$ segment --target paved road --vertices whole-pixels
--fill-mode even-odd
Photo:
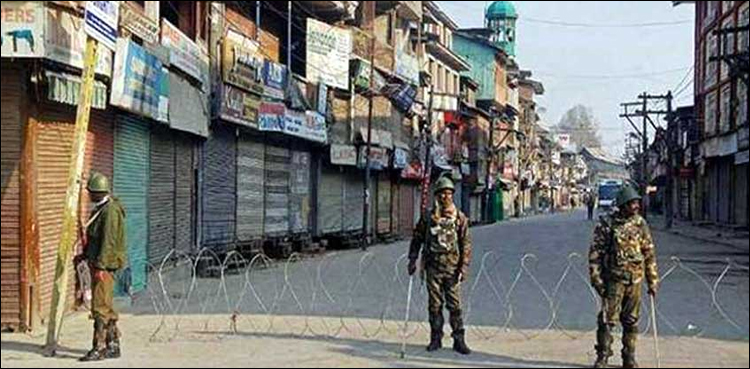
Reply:
[[[571,331],[593,330],[597,303],[588,286],[586,263],[585,259],[594,226],[581,211],[548,216],[539,216],[471,229],[475,252],[469,280],[462,286],[468,323],[474,325],[531,329],[545,329],[551,325]],[[186,266],[164,273],[163,278],[171,299],[171,310],[184,314],[223,313],[257,314],[267,312],[283,315],[302,315],[403,320],[407,281],[402,256],[408,248],[407,242],[372,247],[367,255],[357,251],[332,252],[325,256],[289,264],[286,274],[284,264],[261,270],[254,268],[247,274],[228,274],[223,285],[219,279],[198,279],[192,293],[188,297],[190,268]],[[718,287],[713,286],[727,267],[727,259],[738,265],[748,266],[748,251],[693,240],[672,234],[655,231],[661,273],[671,272],[664,281],[658,303],[660,332],[667,335],[694,335],[724,339],[748,339],[748,269],[732,268],[720,281]],[[128,312],[153,315],[153,301],[147,293],[138,298]],[[426,318],[424,289],[417,286],[412,314],[416,320]],[[673,255],[683,259],[682,265],[673,263]],[[158,296],[161,290],[156,280],[152,285]],[[641,321],[642,330],[648,329],[648,319]],[[157,298],[157,305],[167,305],[162,299]],[[576,253],[583,258],[569,258]]]

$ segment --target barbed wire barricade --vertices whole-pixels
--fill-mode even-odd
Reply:
[[[407,254],[393,255],[384,252],[350,253],[331,253],[311,259],[296,253],[281,262],[260,254],[248,260],[239,253],[231,252],[222,258],[209,248],[192,255],[172,251],[158,266],[150,265],[150,279],[145,291],[134,300],[141,310],[160,317],[149,338],[153,342],[228,334],[284,335],[302,338],[357,338],[367,340],[396,336],[409,339],[420,333],[430,333],[427,321],[427,293],[424,283],[415,283],[408,322],[404,330],[409,278],[406,274]],[[549,267],[545,266],[545,278],[540,279],[537,255],[527,254],[513,260],[490,250],[476,259],[474,272],[462,288],[466,328],[473,339],[490,340],[498,337],[531,340],[551,332],[572,340],[582,339],[596,329],[595,317],[601,306],[600,298],[589,283],[587,259],[575,252],[559,262],[560,276],[551,280]],[[656,310],[660,333],[671,336],[744,339],[748,338],[748,268],[729,259],[709,261],[716,273],[699,271],[701,264],[673,257],[663,266],[662,281]],[[644,334],[652,331],[651,314],[642,314],[640,329]],[[644,298],[642,312],[649,311]],[[744,306],[738,306],[737,300],[746,302]],[[516,265],[509,271],[507,265]]]

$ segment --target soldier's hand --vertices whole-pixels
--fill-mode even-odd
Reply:
[[[654,286],[649,286],[648,290],[648,294],[653,297],[657,297],[656,296],[658,292],[658,285],[652,285]]]
[[[411,277],[416,272],[417,268],[416,261],[410,261],[408,267],[408,273]]]
[[[606,288],[604,284],[598,284],[594,286],[594,288],[599,296],[603,298],[606,294]]]

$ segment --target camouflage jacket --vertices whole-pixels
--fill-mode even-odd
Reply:
[[[422,252],[424,266],[440,272],[450,273],[460,272],[467,277],[472,255],[472,243],[469,228],[469,219],[458,210],[454,221],[449,218],[440,218],[433,215],[430,220],[429,242],[425,246],[425,222],[422,218],[416,227],[409,251],[409,259],[414,263]]]
[[[126,267],[127,263],[127,255],[125,233],[125,211],[119,200],[115,198],[111,198],[110,200],[94,209],[92,215],[93,219],[87,229],[88,243],[85,253],[88,261],[95,268],[103,270],[116,271],[120,270]]]
[[[589,254],[590,275],[592,286],[597,287],[603,286],[608,283],[638,284],[642,282],[645,276],[649,287],[655,287],[659,282],[658,267],[657,267],[655,247],[649,226],[644,218],[638,215],[628,218],[624,217],[618,213],[610,216],[602,217],[595,231]]]

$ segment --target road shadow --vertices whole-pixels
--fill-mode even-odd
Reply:
[[[328,337],[303,337],[293,334],[259,333],[245,333],[241,332],[229,335],[225,332],[201,332],[200,335],[264,339],[274,339],[308,341],[329,343],[337,346],[328,351],[354,358],[359,358],[377,362],[384,367],[415,368],[422,368],[428,366],[444,366],[482,368],[586,368],[583,365],[553,361],[528,360],[502,355],[498,355],[477,351],[467,356],[460,355],[450,350],[449,340],[444,340],[444,348],[438,352],[430,353],[425,350],[426,342],[422,345],[406,344],[406,359],[400,359],[401,344],[385,342],[376,340],[362,340],[346,338]]]
[[[16,342],[3,340],[0,344],[0,349],[4,352],[15,352],[25,354],[33,354],[42,357],[46,357],[44,345],[25,342]],[[56,352],[55,358],[62,359],[77,359],[85,355],[88,351],[84,350],[73,349],[61,346],[59,346]]]

